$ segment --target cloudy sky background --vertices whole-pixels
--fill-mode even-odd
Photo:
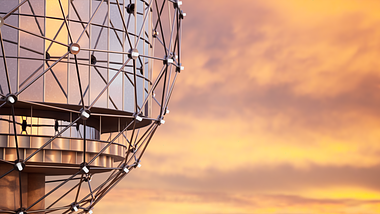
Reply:
[[[184,0],[183,8],[187,14],[184,24],[183,53],[185,69],[179,76],[170,106],[170,113],[165,119],[167,123],[159,128],[142,161],[143,168],[134,171],[94,209],[96,213],[146,213],[217,214],[315,213],[347,214],[352,213],[380,213],[380,12],[380,0],[238,0],[234,1],[220,0],[195,1]]]

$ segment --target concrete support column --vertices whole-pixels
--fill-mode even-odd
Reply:
[[[28,173],[28,182],[27,201],[28,207],[35,203],[38,200],[45,195],[45,176],[44,174],[40,174]],[[31,208],[30,210],[40,210],[45,209],[45,200],[43,199],[38,203]]]
[[[0,193],[1,197],[0,204],[0,210],[5,210],[7,211],[12,210],[14,211],[20,208],[20,205],[25,208],[27,204],[27,173],[21,173],[21,182],[22,200],[23,204],[20,204],[20,198],[19,177],[19,171],[15,170],[6,176],[0,179]],[[0,175],[2,175],[10,170],[14,168],[14,166],[10,164],[0,163]],[[0,211],[0,213],[5,213],[3,212]]]
[[[1,212],[2,211],[15,211],[19,209],[21,205],[22,208],[26,208],[31,205],[35,202],[40,198],[44,196],[45,192],[45,175],[41,174],[35,174],[31,173],[21,172],[15,170],[6,176],[0,179],[0,208],[0,213],[10,213],[8,212]],[[0,163],[0,176],[14,168],[12,164]],[[37,210],[44,209],[45,205],[44,200],[41,201],[34,206],[29,210]],[[22,203],[20,205],[20,192],[19,177],[21,173],[21,181]]]

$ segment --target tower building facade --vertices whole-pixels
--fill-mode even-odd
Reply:
[[[182,1],[172,0],[0,0],[0,192],[5,199],[0,201],[0,213],[45,213],[92,212],[95,205],[123,178],[132,170],[141,166],[141,159],[157,128],[165,123],[164,116],[169,113],[168,106],[178,74],[184,69],[181,63],[181,29],[182,21],[186,14],[181,10]],[[91,181],[99,175],[103,180],[96,183]]]

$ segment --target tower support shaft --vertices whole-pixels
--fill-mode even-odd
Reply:
[[[33,204],[39,199],[44,196],[45,192],[45,174],[40,174],[21,172],[15,170],[6,176],[0,179],[0,191],[1,195],[0,206],[0,213],[2,213],[1,210],[17,210],[21,207],[26,208]],[[0,163],[0,174],[4,174],[13,168],[15,166],[8,164],[4,163]],[[41,210],[45,209],[45,201],[41,200],[40,202],[33,206],[30,210]],[[21,173],[21,187],[22,197],[20,199],[20,184],[19,179]],[[22,198],[22,204],[19,202]]]

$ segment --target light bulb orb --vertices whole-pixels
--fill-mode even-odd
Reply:
[[[69,46],[69,50],[71,54],[76,55],[80,52],[80,45],[76,43],[74,43]]]
[[[14,105],[17,101],[18,99],[16,98],[18,97],[13,94],[9,94],[6,98],[6,102],[11,105]]]

